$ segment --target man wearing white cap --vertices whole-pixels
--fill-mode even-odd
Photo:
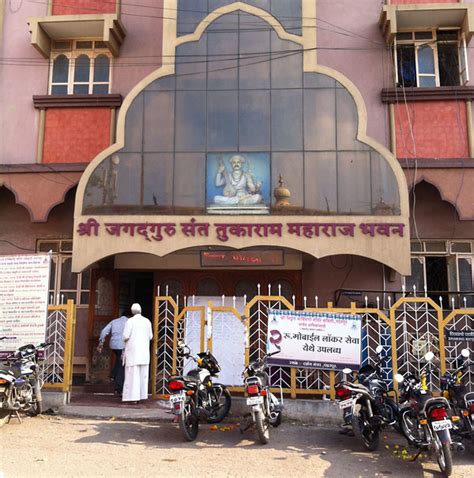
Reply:
[[[122,401],[127,402],[138,402],[141,400],[146,400],[148,396],[148,383],[150,356],[149,343],[153,336],[151,324],[149,320],[141,315],[141,307],[138,303],[134,303],[131,308],[132,316],[126,323],[124,328],[123,337],[125,345],[123,358],[125,367],[125,379],[122,397]]]

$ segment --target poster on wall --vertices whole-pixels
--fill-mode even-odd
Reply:
[[[29,343],[37,345],[45,340],[51,255],[47,254],[39,254],[35,255],[16,255],[0,256],[0,337],[8,337],[0,342],[0,354],[5,355],[21,346]]]
[[[346,314],[312,312],[273,310],[268,314],[268,349],[269,353],[279,352],[268,359],[268,363],[272,365],[303,368],[314,368],[332,370],[340,370],[347,367],[355,370],[359,368],[361,357],[361,321],[359,316]]]
[[[207,187],[206,200],[208,213],[223,214],[268,214],[271,200],[270,189],[270,157],[268,153],[227,153],[223,154],[207,154]]]

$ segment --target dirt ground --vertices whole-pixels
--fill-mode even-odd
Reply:
[[[441,477],[437,464],[426,458],[412,462],[403,459],[404,441],[394,433],[384,433],[379,451],[375,453],[362,452],[354,438],[340,435],[336,428],[309,426],[293,423],[283,423],[281,427],[272,431],[269,445],[261,445],[256,442],[254,429],[241,433],[237,424],[222,424],[214,431],[210,425],[202,425],[198,439],[193,443],[184,442],[176,425],[169,423],[159,423],[58,417],[54,416],[42,416],[34,418],[26,418],[21,425],[15,420],[0,429],[0,478],[35,477],[148,477],[152,476],[167,477],[303,477],[307,476],[335,478],[364,477]],[[470,449],[462,456],[454,454],[455,468],[452,476],[466,478],[474,476],[474,450]]]

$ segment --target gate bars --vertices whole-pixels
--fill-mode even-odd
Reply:
[[[46,325],[46,333],[45,342],[52,344],[45,349],[43,361],[40,362],[42,380],[46,389],[70,392],[72,385],[72,377],[73,367],[72,367],[76,317],[75,314],[74,300],[68,300],[66,304],[48,306],[48,315]]]
[[[361,347],[362,365],[375,358],[377,345],[383,345],[389,356],[382,369],[385,378],[396,387],[393,378],[396,373],[418,372],[423,363],[423,355],[430,350],[439,358],[440,371],[434,373],[431,379],[432,390],[440,390],[440,375],[449,369],[457,367],[462,348],[469,348],[474,355],[474,345],[469,342],[451,342],[446,340],[446,331],[474,330],[474,309],[455,309],[451,311],[444,310],[428,297],[405,297],[398,300],[387,310],[376,308],[357,308],[354,302],[350,308],[334,308],[330,302],[327,307],[306,307],[303,311],[359,314],[362,321],[362,342]],[[153,398],[163,398],[168,394],[167,379],[171,374],[182,373],[183,361],[177,357],[176,348],[178,341],[184,339],[184,319],[189,312],[189,317],[200,322],[200,337],[192,339],[199,342],[201,351],[212,348],[212,337],[206,345],[204,334],[206,324],[219,313],[229,312],[245,324],[246,340],[244,354],[246,366],[253,359],[262,357],[266,349],[268,316],[271,310],[295,310],[295,306],[282,296],[258,295],[245,305],[244,313],[240,314],[234,307],[216,306],[210,302],[207,308],[203,306],[179,306],[176,300],[168,295],[155,297],[154,335],[152,361],[152,386]],[[271,385],[294,398],[304,396],[319,396],[335,398],[334,385],[340,377],[340,372],[320,370],[279,367],[270,367]],[[464,381],[470,390],[474,390],[474,371],[468,369]],[[243,392],[243,387],[234,387],[230,390]]]

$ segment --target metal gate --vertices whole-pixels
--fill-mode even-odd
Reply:
[[[41,363],[42,367],[42,376],[45,389],[70,392],[72,385],[72,373],[73,351],[75,331],[75,308],[73,300],[68,300],[66,304],[60,305],[49,305],[46,327],[46,337],[45,342],[52,344],[45,349],[44,359]]]
[[[474,309],[459,309],[445,311],[428,297],[403,297],[387,310],[376,308],[359,308],[352,304],[350,308],[334,308],[330,302],[327,307],[305,307],[304,311],[359,314],[362,322],[362,365],[375,358],[377,345],[383,345],[389,357],[382,370],[386,379],[396,387],[393,378],[395,373],[417,372],[423,364],[423,355],[430,349],[440,360],[440,373],[434,373],[431,386],[435,392],[440,390],[440,374],[457,366],[462,348],[469,348],[474,355],[474,348],[471,342],[451,342],[446,340],[446,331],[474,330]],[[205,317],[205,307],[179,307],[173,297],[163,296],[156,298],[154,324],[154,353],[152,361],[152,389],[154,398],[160,398],[168,394],[166,381],[171,373],[182,373],[182,364],[176,356],[176,342],[184,338],[184,318],[188,312],[195,312],[201,322],[200,350],[212,347],[212,342],[206,343],[204,335],[205,324],[216,314],[231,310],[245,325],[247,338],[244,351],[246,365],[253,359],[262,357],[266,347],[268,315],[271,310],[279,309],[294,310],[294,305],[283,296],[255,296],[246,306],[242,316],[234,309],[209,304],[208,310],[212,317]],[[293,398],[307,396],[327,395],[335,399],[334,386],[339,377],[337,372],[332,371],[279,367],[270,367],[271,385],[276,388],[281,388]],[[470,370],[465,376],[468,389],[474,390],[474,374]],[[243,387],[233,387],[237,391],[243,391]]]

